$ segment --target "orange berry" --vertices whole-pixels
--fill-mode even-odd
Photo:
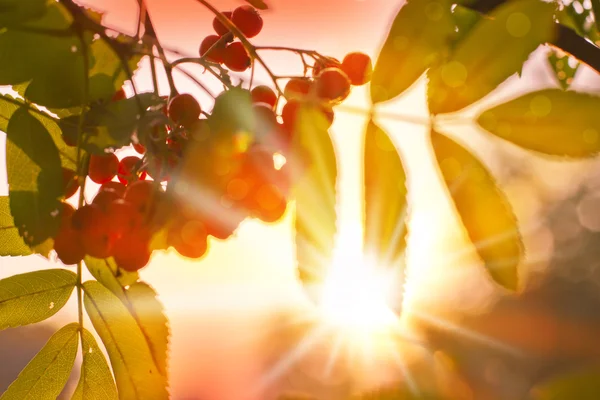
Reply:
[[[124,270],[132,272],[138,271],[147,265],[150,260],[151,252],[149,247],[150,237],[146,232],[140,231],[132,231],[124,235],[115,242],[113,253],[114,259],[118,267]]]
[[[198,119],[201,113],[201,108],[198,102],[191,94],[180,94],[173,97],[169,103],[167,111],[170,119],[179,125],[190,125]]]
[[[322,58],[314,63],[312,76],[316,77],[319,75],[322,70],[329,68],[339,68],[341,67],[341,63],[337,59],[333,58]]]
[[[284,89],[284,95],[288,100],[301,99],[306,98],[309,94],[311,90],[312,85],[312,81],[306,78],[291,78],[286,85]]]
[[[347,75],[341,70],[337,68],[326,68],[318,76],[315,82],[317,96],[322,99],[331,102],[339,102],[346,98],[350,92],[350,82]]]
[[[80,208],[73,214],[71,226],[77,231],[80,237],[85,253],[96,258],[106,258],[111,256],[112,247],[114,239],[111,235],[111,231],[109,223],[101,209],[98,205],[93,204],[87,205]]]
[[[373,71],[373,67],[371,59],[368,55],[360,52],[353,52],[346,55],[342,62],[341,68],[347,75],[352,85],[357,86],[363,85],[370,81]]]
[[[119,165],[119,161],[116,155],[112,153],[104,155],[91,154],[88,175],[92,181],[99,184],[103,184],[112,180],[117,173]]]
[[[255,103],[265,103],[269,105],[274,109],[277,99],[277,97],[274,91],[270,87],[263,85],[261,85],[256,87],[251,90],[252,101]]]
[[[158,191],[160,190],[154,181],[137,181],[128,186],[124,196],[125,200],[132,204],[137,211],[143,214],[147,213],[152,209],[152,204],[159,195]]]
[[[86,254],[80,239],[81,237],[79,233],[71,229],[61,229],[54,240],[54,249],[58,257],[63,264],[68,265],[76,264],[84,259],[85,255]]]
[[[224,57],[224,63],[230,70],[238,72],[242,72],[249,68],[251,60],[246,50],[241,42],[235,42],[230,44],[225,48]]]
[[[219,21],[219,19],[215,17],[213,20],[213,28],[218,35],[222,36],[228,33],[229,29]],[[221,13],[228,19],[231,20],[232,15],[232,11],[225,11]]]
[[[196,219],[186,220],[182,219],[169,229],[168,241],[177,251],[181,255],[185,257],[198,259],[205,255],[208,248],[207,231],[202,221]]]
[[[111,181],[104,184],[99,188],[98,192],[100,192],[104,190],[111,190],[116,192],[119,196],[119,199],[123,197],[125,193],[126,187],[125,185],[119,182],[115,182]]]
[[[134,205],[127,201],[122,199],[118,199],[108,204],[106,210],[106,217],[111,227],[111,233],[118,238],[128,233],[141,226],[142,222],[142,216],[134,206]]]
[[[248,5],[244,5],[237,8],[233,11],[231,19],[232,23],[248,38],[252,38],[259,34],[263,26],[263,20],[256,9]]]
[[[116,92],[115,92],[111,99],[111,101],[118,101],[126,99],[126,94],[123,88],[121,88]]]
[[[207,60],[216,63],[223,63],[224,61],[225,52],[226,44],[222,40],[220,43],[221,37],[216,35],[209,35],[202,41],[199,50],[199,54]]]
[[[98,206],[101,210],[105,211],[110,203],[116,200],[121,199],[121,195],[115,190],[106,188],[106,189],[99,191],[93,199],[92,203]]]
[[[134,143],[133,146],[134,150],[138,153],[143,155],[144,153],[145,155],[146,150],[145,146],[140,143]]]

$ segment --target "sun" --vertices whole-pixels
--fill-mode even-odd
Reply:
[[[362,247],[362,230],[359,223],[345,228],[340,231],[331,266],[321,288],[319,305],[325,323],[336,326],[348,333],[355,335],[363,336],[382,332],[390,329],[399,322],[398,317],[392,310],[389,304],[390,299],[394,296],[393,292],[396,288],[393,269],[377,265],[373,257],[363,254]]]

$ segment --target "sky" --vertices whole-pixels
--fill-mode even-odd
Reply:
[[[171,362],[171,392],[174,399],[236,400],[261,397],[246,390],[258,382],[266,381],[277,354],[292,350],[303,328],[297,321],[311,321],[313,311],[295,277],[292,217],[290,211],[281,222],[274,224],[245,221],[234,237],[227,242],[212,240],[209,254],[200,261],[183,260],[173,252],[156,255],[141,273],[141,278],[156,289],[170,319],[172,331]],[[406,288],[409,292],[457,303],[484,304],[494,297],[493,288],[478,269],[469,267],[445,277],[426,272],[437,260],[432,259],[452,247],[465,247],[464,233],[458,229],[449,203],[441,200],[444,195],[429,159],[425,126],[383,120],[383,125],[390,131],[409,168],[412,207],[411,212],[410,262],[412,283]],[[362,51],[375,57],[400,2],[387,0],[269,0],[272,9],[263,13],[264,28],[253,44],[312,49],[340,59],[349,51]],[[339,215],[343,245],[354,244],[360,234],[360,156],[361,136],[366,120],[364,116],[339,110],[331,133],[339,156]],[[148,0],[148,8],[163,46],[196,56],[201,39],[212,33],[212,15],[194,0]],[[85,0],[84,4],[105,11],[105,24],[128,33],[134,33],[137,4],[136,0]],[[319,385],[320,376],[311,376],[310,362],[322,363],[324,351],[318,346],[309,352],[305,369],[295,365],[287,380],[274,378],[275,386],[304,386],[309,382],[312,390],[328,393],[339,389]],[[422,79],[399,100],[384,106],[387,111],[426,117],[424,83]],[[30,257],[19,259],[0,258],[0,277],[53,266],[41,258]],[[279,73],[287,75],[299,71],[298,59],[292,55],[267,52],[264,59]],[[530,86],[553,86],[545,69],[533,68],[525,71]],[[446,279],[463,281],[467,273],[472,276],[461,293],[440,292],[433,295]],[[58,327],[77,318],[72,302],[48,322]],[[356,88],[345,104],[368,109],[367,87]],[[148,63],[143,63],[135,79],[140,90],[151,90]],[[202,103],[207,98],[185,78],[177,75],[178,90],[195,94]],[[239,0],[213,1],[219,10],[228,11],[244,3]],[[473,253],[465,252],[463,261],[465,265],[474,265]],[[496,100],[515,87],[508,85],[499,90]],[[267,83],[266,75],[258,73],[256,82]],[[385,370],[397,378],[398,367]],[[166,93],[166,79],[160,79],[161,89]],[[6,182],[3,176],[0,191],[6,192]],[[327,339],[321,345],[327,347]]]

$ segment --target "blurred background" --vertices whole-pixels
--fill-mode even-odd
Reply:
[[[433,165],[425,125],[384,118],[378,122],[393,136],[409,171],[410,221],[407,261],[409,270],[404,296],[404,310],[398,331],[355,340],[341,329],[320,329],[326,325],[296,279],[292,225],[293,204],[282,221],[269,225],[253,221],[244,221],[234,238],[224,242],[213,240],[209,254],[200,261],[184,260],[172,251],[157,255],[140,276],[157,290],[171,323],[170,390],[173,400],[235,400],[276,398],[282,391],[304,392],[320,399],[336,399],[356,391],[380,387],[405,387],[417,393],[437,392],[450,399],[525,399],[533,385],[561,372],[600,362],[600,196],[600,165],[596,159],[568,162],[525,152],[478,129],[472,121],[480,110],[529,91],[560,86],[547,60],[548,48],[542,47],[532,54],[520,77],[514,76],[485,99],[439,127],[484,159],[513,204],[526,243],[527,257],[520,270],[523,291],[517,295],[506,293],[490,282],[462,231]],[[381,0],[270,0],[271,9],[262,14],[266,25],[254,44],[312,49],[340,59],[349,51],[363,51],[374,58],[402,1]],[[361,145],[366,115],[337,109],[332,134],[339,160],[339,246],[342,253],[361,239]],[[201,40],[212,32],[212,15],[194,0],[147,0],[159,38],[165,46],[196,57]],[[0,332],[0,393],[4,390],[58,327],[76,319],[75,299],[46,323]],[[105,12],[104,23],[128,34],[136,32],[137,1],[133,0],[87,0],[80,3]],[[402,97],[381,107],[384,112],[428,119],[425,95],[426,79],[421,79]],[[34,256],[26,258],[0,258],[0,278],[37,269],[61,266]],[[280,75],[302,74],[302,67],[296,55],[269,51],[264,57]],[[572,83],[571,89],[600,94],[600,76],[581,66]],[[193,93],[207,109],[211,100],[181,74],[176,74],[179,91]],[[367,88],[356,88],[344,105],[368,109]],[[143,60],[135,79],[139,91],[151,90],[148,61]],[[216,0],[211,3],[226,12],[244,3],[238,0]],[[216,90],[220,86],[198,68],[187,68]],[[67,399],[77,383],[77,371],[63,393]],[[0,176],[0,194],[7,194],[5,170]],[[268,83],[265,73],[258,72],[256,83]],[[167,93],[167,81],[160,79],[161,91]],[[97,188],[89,184],[90,196]]]

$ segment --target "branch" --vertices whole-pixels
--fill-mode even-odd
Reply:
[[[600,48],[579,35],[573,30],[557,22],[556,25],[556,36],[549,44],[569,54],[600,73]],[[475,0],[473,3],[464,5],[466,7],[483,14],[487,14],[495,8],[506,2],[508,0]]]

